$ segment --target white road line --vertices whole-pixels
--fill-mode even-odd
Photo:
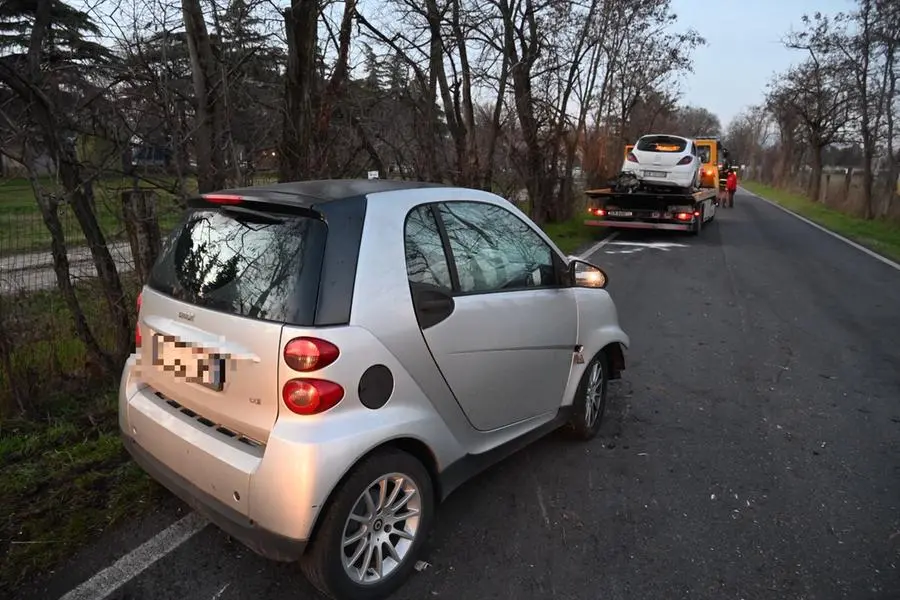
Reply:
[[[900,264],[891,260],[880,254],[826,228],[784,207],[779,204],[741,187],[740,189],[745,193],[769,204],[789,214],[823,232],[843,242],[893,268],[900,271]]]
[[[60,598],[60,600],[103,600],[164,556],[171,552],[204,528],[210,523],[194,511],[187,515],[140,546],[121,558],[112,565],[102,570],[86,581]]]
[[[578,258],[585,260],[596,252],[601,248],[610,242],[617,236],[619,232],[613,232],[605,238],[596,243],[596,244],[580,255]]]

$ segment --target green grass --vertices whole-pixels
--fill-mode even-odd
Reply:
[[[35,251],[47,251],[50,246],[49,232],[44,224],[30,183],[26,178],[0,180],[0,256]],[[93,188],[95,197],[97,218],[101,228],[108,240],[124,239],[125,229],[122,218],[121,192],[133,189],[133,182],[130,178],[114,177],[95,181]],[[154,190],[158,195],[159,200],[157,208],[161,225],[164,229],[173,227],[180,214],[180,209],[176,200],[174,179],[168,178],[150,181],[140,181],[139,188],[147,190]],[[71,247],[83,244],[85,240],[80,227],[68,204],[60,207],[60,217],[65,231],[67,244]],[[61,194],[61,186],[51,178],[43,178],[39,181],[46,192]]]
[[[868,220],[852,216],[819,203],[813,203],[802,195],[754,182],[742,182],[743,186],[750,191],[766,198],[828,229],[860,244],[891,259],[900,261],[900,223],[884,220]]]
[[[115,389],[92,397],[60,398],[48,407],[48,416],[42,421],[5,421],[0,428],[0,512],[3,516],[0,528],[0,596],[13,592],[22,582],[54,567],[110,527],[141,514],[154,506],[162,496],[162,490],[130,461],[118,437]]]
[[[0,328],[15,342],[10,358],[12,373],[0,367],[0,465],[0,597],[15,589],[20,583],[53,567],[106,529],[153,507],[162,496],[161,490],[130,461],[118,438],[116,378],[91,372],[82,343],[76,337],[69,312],[56,291],[43,291],[11,298],[0,298]],[[75,290],[96,337],[104,348],[113,345],[114,331],[102,318],[108,311],[96,284],[88,280],[79,284]],[[123,281],[131,304],[137,283],[127,276]],[[14,383],[28,412],[21,413],[11,391]]]
[[[584,225],[585,215],[579,212],[567,221],[543,224],[542,228],[564,253],[571,254],[600,238],[602,230],[597,228]]]

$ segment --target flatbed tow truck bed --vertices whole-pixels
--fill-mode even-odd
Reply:
[[[681,231],[699,234],[704,224],[715,218],[718,190],[714,188],[705,188],[692,193],[660,191],[614,191],[611,187],[585,191],[589,201],[588,212],[591,217],[584,221],[584,225],[616,229],[647,229]]]

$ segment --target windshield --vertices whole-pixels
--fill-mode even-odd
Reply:
[[[224,210],[198,210],[191,212],[166,240],[160,256],[151,273],[149,286],[174,298],[199,306],[240,316],[309,326],[313,322],[326,229],[325,222],[307,217],[275,217],[262,214],[247,214]]]
[[[707,145],[697,145],[698,155],[700,159],[700,162],[705,164],[710,162],[711,156],[711,147]]]

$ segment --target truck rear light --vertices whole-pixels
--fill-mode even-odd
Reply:
[[[241,195],[218,194],[203,194],[203,199],[210,203],[226,205],[234,205],[241,204],[244,199]]]
[[[679,165],[687,165],[691,163],[692,161],[692,157],[690,156],[685,156],[676,164]]]
[[[299,337],[291,340],[285,346],[283,354],[285,362],[291,369],[300,372],[308,372],[323,368],[331,364],[338,358],[340,353],[338,347],[331,343],[317,338],[307,337]]]
[[[292,379],[285,384],[282,391],[283,402],[289,410],[300,415],[314,415],[328,410],[340,402],[344,395],[344,390],[340,385],[326,380],[308,379]]]
[[[137,297],[136,303],[137,309],[137,314],[135,330],[135,341],[136,349],[140,347],[142,343],[142,338],[140,326],[140,312],[142,304],[142,293],[139,293]]]

